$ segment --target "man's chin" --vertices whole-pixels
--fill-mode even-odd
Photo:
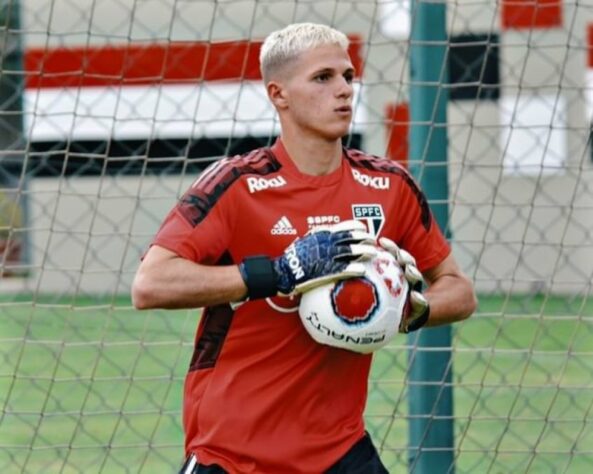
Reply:
[[[343,129],[339,129],[328,131],[327,131],[325,135],[327,140],[330,141],[340,140],[347,136],[350,132],[349,126],[348,128]]]

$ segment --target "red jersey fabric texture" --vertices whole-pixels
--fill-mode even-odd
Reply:
[[[297,314],[298,301],[277,297],[245,303],[233,310],[229,304],[205,308],[196,334],[195,347],[184,389],[183,417],[186,453],[194,452],[202,464],[218,464],[231,473],[321,473],[334,463],[364,435],[363,414],[367,398],[367,384],[372,357],[317,344],[306,333]],[[423,194],[405,169],[392,161],[368,155],[357,150],[345,149],[341,166],[329,175],[311,176],[300,173],[279,139],[273,147],[257,149],[245,155],[220,160],[204,171],[167,216],[153,242],[195,262],[214,265],[240,263],[245,256],[258,255],[278,256],[295,239],[317,225],[356,219],[362,220],[373,234],[390,238],[414,255],[421,271],[434,267],[449,254],[450,248],[432,217]]]

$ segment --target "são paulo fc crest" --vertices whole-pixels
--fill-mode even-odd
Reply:
[[[385,218],[381,204],[352,204],[352,210],[354,219],[361,221],[366,225],[369,233],[376,237],[380,234],[385,222]]]

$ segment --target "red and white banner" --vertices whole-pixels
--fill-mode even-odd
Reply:
[[[62,48],[52,50],[32,49],[25,53],[26,89],[24,99],[25,129],[30,141],[44,141],[122,139],[154,139],[188,137],[267,136],[280,133],[275,112],[267,97],[260,75],[258,58],[261,42],[238,41],[218,43],[180,43]],[[354,130],[360,130],[366,121],[365,108],[361,100],[362,88],[356,83],[357,101],[355,105]],[[361,42],[353,36],[350,53],[360,79],[362,71]]]

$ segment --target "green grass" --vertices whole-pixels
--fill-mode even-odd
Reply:
[[[575,298],[546,298],[542,296],[517,296],[510,299],[482,296],[477,314],[468,321],[454,326],[453,337],[454,428],[456,443],[456,473],[593,473],[593,302]],[[382,448],[382,457],[392,472],[406,472],[408,453],[408,396],[414,396],[405,379],[408,348],[406,338],[396,338],[391,347],[376,354],[367,412],[367,424],[375,440]]]
[[[198,317],[196,311],[133,311],[125,298],[104,305],[91,300],[63,301],[50,296],[35,299],[25,296],[0,301],[0,473],[144,472],[148,473],[173,472],[181,460],[183,435],[180,420],[182,387]],[[482,297],[477,315],[455,328],[453,345],[456,466],[457,473],[556,472],[593,473],[593,302],[575,299],[537,297]],[[408,348],[406,337],[397,337],[390,347],[376,354],[366,415],[368,427],[392,472],[405,472],[407,461],[407,398],[410,393],[405,378]]]

